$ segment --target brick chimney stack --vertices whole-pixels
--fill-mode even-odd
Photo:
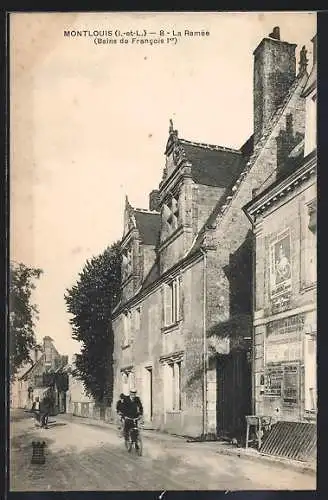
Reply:
[[[149,195],[149,210],[154,211],[158,211],[159,209],[159,190],[153,190]]]
[[[296,57],[295,55],[296,45],[280,40],[280,31],[279,27],[274,27],[272,32],[267,37],[262,40],[254,52],[254,76],[253,80],[254,88],[254,146],[259,141],[271,116],[276,110],[283,100],[296,77]]]

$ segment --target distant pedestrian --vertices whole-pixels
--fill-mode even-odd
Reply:
[[[48,420],[51,407],[51,401],[50,396],[46,394],[42,401],[40,406],[41,406],[40,410],[41,416],[40,421],[42,429],[43,428],[48,428]]]
[[[36,423],[40,423],[41,418],[41,414],[40,403],[39,397],[36,397],[36,398],[32,405],[32,413],[34,414],[35,422]]]

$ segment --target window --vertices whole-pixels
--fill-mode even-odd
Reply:
[[[182,300],[181,302],[182,294],[181,280],[179,276],[173,280],[169,283],[164,285],[164,326],[169,326],[178,322],[182,317]]]
[[[179,196],[172,196],[169,200],[167,200],[162,209],[163,227],[166,234],[168,236],[178,228],[180,220],[179,213]]]
[[[316,254],[317,250],[316,231],[316,200],[312,200],[311,202],[307,204],[307,212],[305,234],[305,262],[306,284],[311,284],[317,282],[317,269]]]
[[[165,387],[165,405],[167,411],[180,411],[182,407],[181,400],[181,361],[176,362],[168,362],[165,366],[165,377],[164,381]]]
[[[130,247],[124,250],[122,254],[122,271],[124,281],[126,279],[131,275],[132,271],[132,251]]]
[[[314,335],[307,335],[305,343],[305,378],[304,382],[305,392],[305,410],[310,411],[316,411],[317,405],[316,371],[316,339]]]
[[[135,326],[137,333],[140,329],[141,323],[141,309],[139,306],[135,311]]]
[[[121,387],[122,391],[124,394],[128,394],[129,390],[129,372],[122,372],[122,383]]]
[[[123,338],[122,347],[124,348],[129,346],[130,345],[131,337],[131,311],[126,311],[123,316]]]

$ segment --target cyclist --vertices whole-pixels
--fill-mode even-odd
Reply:
[[[133,426],[133,421],[129,419],[134,419],[138,418],[141,419],[143,415],[143,407],[140,399],[137,395],[137,391],[135,389],[131,389],[129,395],[126,399],[124,403],[123,409],[124,425],[124,430],[123,432],[126,443],[129,437],[129,431]]]

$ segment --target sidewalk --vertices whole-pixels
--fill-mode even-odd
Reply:
[[[192,441],[185,437],[178,436],[155,430],[151,430],[144,428],[143,433],[145,436],[153,440],[179,443],[183,442],[189,447],[195,448],[199,450],[206,450],[223,455],[237,456],[244,459],[253,461],[271,463],[285,468],[287,467],[293,470],[304,472],[316,475],[316,463],[310,462],[301,462],[289,459],[262,454],[257,450],[253,448],[246,449],[237,447],[224,441]],[[69,414],[62,414],[55,417],[58,420],[66,420],[77,423],[92,426],[110,428],[116,431],[118,426],[114,423],[106,422],[86,417],[80,417]]]

